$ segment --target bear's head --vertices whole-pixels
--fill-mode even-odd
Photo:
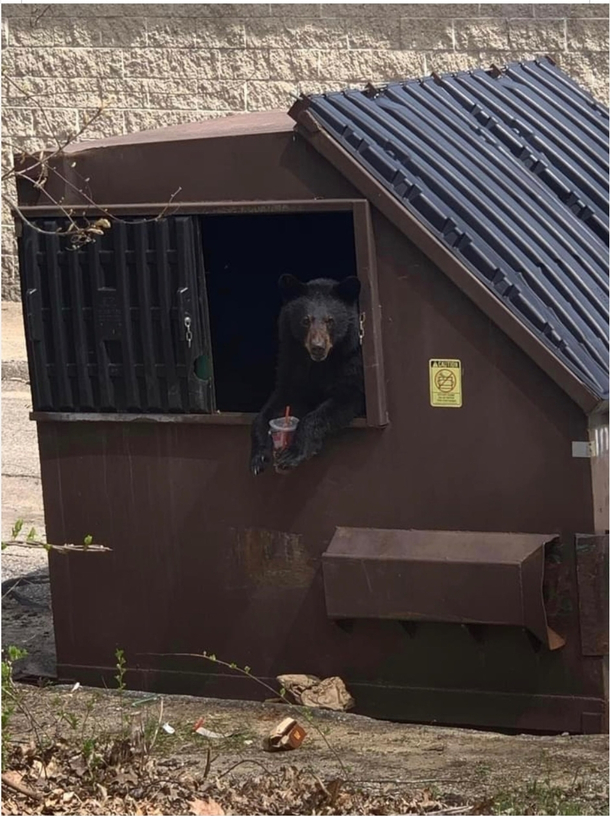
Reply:
[[[329,279],[317,279],[304,284],[292,275],[286,274],[280,277],[279,284],[284,301],[280,317],[280,328],[287,332],[307,350],[312,360],[318,362],[324,361],[336,346],[353,346],[358,344],[358,307],[357,302],[360,291],[360,282],[357,277],[351,276],[339,282]]]

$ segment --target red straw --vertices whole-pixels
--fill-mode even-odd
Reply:
[[[287,432],[285,429],[282,433],[282,450],[287,446]],[[285,409],[285,413],[284,417],[285,421],[285,427],[288,423],[288,420],[290,416],[290,406],[287,405]]]

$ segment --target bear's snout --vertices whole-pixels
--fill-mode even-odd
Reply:
[[[332,342],[326,327],[318,327],[312,326],[308,332],[305,341],[305,346],[312,360],[317,362],[325,360],[329,353],[332,347]]]

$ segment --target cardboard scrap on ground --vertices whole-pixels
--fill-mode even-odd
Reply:
[[[331,677],[323,680],[314,676],[302,674],[285,674],[277,677],[278,682],[292,695],[296,702],[305,706],[325,708],[337,711],[345,711],[355,706],[355,701],[347,690],[343,681],[338,677]]]
[[[270,752],[294,749],[300,747],[306,735],[304,729],[292,718],[285,718],[279,723],[263,741],[263,746],[265,750]]]

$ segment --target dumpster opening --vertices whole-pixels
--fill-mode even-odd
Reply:
[[[281,305],[278,280],[283,273],[290,273],[305,281],[323,277],[340,280],[357,272],[353,216],[350,211],[315,213],[202,215],[202,239],[212,345],[217,410],[225,412],[258,412],[273,390],[278,346],[277,321]]]

